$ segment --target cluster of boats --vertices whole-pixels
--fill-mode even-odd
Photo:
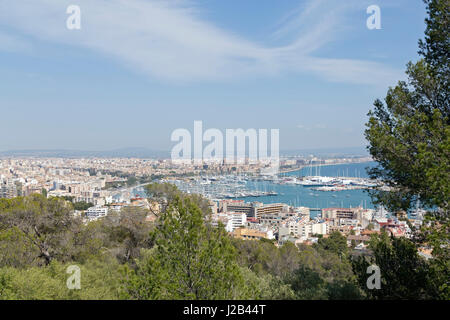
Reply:
[[[276,196],[280,194],[272,189],[264,187],[264,190],[260,190],[257,186],[256,182],[269,182],[273,184],[300,185],[306,187],[311,187],[312,190],[323,191],[336,191],[368,188],[376,185],[371,180],[363,178],[351,178],[316,176],[303,177],[287,176],[269,176],[235,175],[225,175],[221,176],[210,176],[194,177],[172,180],[167,181],[176,185],[182,191],[189,193],[197,193],[211,199],[225,199],[255,197]]]
[[[314,190],[321,191],[339,191],[346,190],[363,189],[377,186],[374,182],[368,179],[355,177],[351,178],[342,178],[319,176],[312,176],[310,177],[305,177],[301,178],[293,177],[286,177],[279,182],[281,184],[288,184],[301,185],[305,187],[313,187]]]
[[[261,191],[247,191],[243,192],[239,192],[234,194],[225,194],[224,197],[227,198],[236,198],[253,197],[272,196],[277,196],[278,194],[277,192],[273,191],[267,191],[269,192]]]
[[[227,175],[218,177],[214,176],[210,177],[194,177],[187,179],[180,179],[167,181],[174,184],[182,191],[189,193],[198,193],[210,199],[226,199],[252,197],[275,196],[279,194],[272,190],[253,190],[247,187],[247,183],[251,178],[245,176]]]

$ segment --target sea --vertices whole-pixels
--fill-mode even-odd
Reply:
[[[246,189],[265,192],[274,191],[278,195],[253,197],[239,197],[234,199],[239,200],[243,200],[246,202],[261,202],[265,204],[274,203],[284,203],[295,207],[303,206],[312,208],[311,215],[314,218],[320,211],[320,209],[333,207],[346,208],[358,207],[360,206],[371,209],[375,208],[367,191],[363,189],[355,190],[333,191],[317,191],[305,186],[292,184],[279,184],[268,181],[246,181]],[[368,178],[367,169],[376,166],[376,162],[367,162],[363,163],[359,163],[328,165],[306,167],[299,170],[280,174],[280,176],[298,176],[296,177],[316,175],[332,177],[355,177]],[[143,190],[135,189],[134,194],[145,196]]]
[[[325,191],[317,191],[305,186],[292,184],[278,184],[267,181],[247,181],[247,189],[262,191],[274,191],[279,195],[273,196],[247,197],[241,198],[235,198],[249,202],[258,201],[266,204],[273,203],[285,203],[294,206],[302,206],[319,209],[334,207],[344,208],[348,208],[361,206],[365,208],[373,209],[375,208],[367,191],[363,190]],[[316,175],[332,177],[355,177],[368,178],[367,169],[376,166],[376,162],[367,162],[363,163],[359,163],[306,167],[300,170],[281,174],[283,176],[305,176]]]

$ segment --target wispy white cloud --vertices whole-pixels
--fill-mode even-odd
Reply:
[[[9,33],[2,32],[0,29],[0,51],[11,52],[18,52],[29,51],[33,48],[32,47],[28,42],[22,39],[12,35]]]
[[[275,30],[271,35],[271,39],[276,39],[291,38],[291,44],[284,49],[293,49],[300,50],[304,53],[312,52],[316,50],[332,40],[336,35],[339,25],[342,25],[342,20],[347,6],[344,2],[332,3],[336,0],[316,0],[304,2],[281,19],[276,26]]]
[[[326,1],[320,0],[310,1],[303,7],[286,19],[273,35],[282,37],[298,27],[300,31],[288,45],[276,47],[261,46],[249,40],[217,27],[211,22],[204,19],[194,2],[189,1],[133,0],[80,0],[76,1],[62,0],[0,0],[0,22],[10,28],[14,28],[25,34],[45,41],[87,48],[107,57],[111,57],[132,68],[156,78],[171,81],[205,81],[229,79],[237,77],[260,76],[288,73],[312,74],[329,81],[371,84],[385,83],[398,77],[399,72],[381,64],[362,60],[322,58],[312,55],[316,50],[333,40],[341,17],[347,9],[347,5],[341,5],[336,1],[327,2],[327,10],[319,15]],[[82,30],[67,30],[65,21],[67,17],[66,11],[67,5],[77,3],[82,9]]]

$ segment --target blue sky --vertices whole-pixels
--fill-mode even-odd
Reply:
[[[272,0],[166,0],[0,0],[0,150],[21,149],[61,149],[106,150],[125,147],[144,147],[167,151],[175,144],[170,141],[170,133],[177,128],[193,129],[193,120],[202,120],[204,128],[253,128],[280,129],[280,149],[295,149],[353,147],[365,145],[363,133],[366,116],[375,98],[383,98],[388,88],[404,77],[405,63],[417,60],[417,40],[423,36],[425,8],[421,1],[399,0],[347,0],[278,1]],[[67,30],[66,25],[66,9],[71,3],[81,7],[81,30]],[[381,8],[381,30],[369,30],[366,26],[366,8],[373,3]]]

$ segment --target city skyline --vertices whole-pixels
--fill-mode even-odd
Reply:
[[[31,149],[109,150],[131,147],[140,147],[155,150],[170,150],[174,143],[170,141],[170,133],[177,128],[192,128],[193,120],[202,120],[208,128],[280,128],[280,150],[291,150],[362,147],[366,144],[363,133],[367,113],[375,98],[383,98],[387,87],[404,78],[403,72],[406,62],[417,59],[417,41],[423,34],[425,12],[423,2],[412,3],[401,0],[377,2],[381,9],[381,30],[370,30],[366,27],[367,9],[373,1],[288,1],[278,4],[268,1],[177,1],[169,4],[158,1],[133,0],[125,11],[120,1],[20,1],[3,1],[0,5],[0,72],[1,76],[0,101],[3,118],[0,134],[8,138],[0,140],[0,151]],[[81,7],[81,30],[67,30],[66,25],[66,7],[75,3]]]

